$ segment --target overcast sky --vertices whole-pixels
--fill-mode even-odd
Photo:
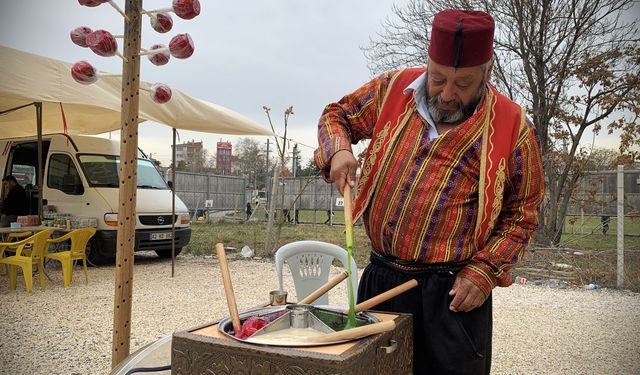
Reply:
[[[172,35],[188,32],[195,42],[195,54],[187,60],[172,59],[167,65],[158,67],[143,59],[141,66],[141,79],[150,82],[163,82],[192,96],[230,108],[268,127],[262,105],[270,106],[277,131],[282,131],[284,109],[291,105],[295,108],[289,124],[289,137],[309,147],[301,146],[302,158],[310,158],[316,145],[316,123],[325,105],[338,99],[370,79],[370,73],[360,47],[368,45],[369,37],[382,30],[382,23],[387,16],[392,16],[392,4],[403,5],[408,0],[324,0],[320,1],[288,0],[245,0],[223,1],[201,0],[201,15],[192,20],[182,20],[173,15],[174,27],[168,34],[158,34],[151,28],[147,16],[143,20],[143,48],[156,43],[167,44]],[[49,57],[72,62],[88,59],[98,70],[120,73],[121,63],[118,57],[105,58],[72,44],[68,32],[79,26],[108,30],[115,34],[123,34],[123,19],[107,4],[94,8],[81,7],[76,0],[13,0],[0,2],[0,44]],[[168,166],[171,156],[171,129],[164,125],[145,123],[139,129],[139,146]],[[215,142],[221,139],[234,142],[238,139],[232,136],[180,131],[180,141],[202,140],[209,151],[215,154]],[[146,0],[144,4],[145,10],[170,6],[171,0]],[[601,144],[606,147],[614,147],[615,141]],[[261,142],[266,143],[266,137],[255,137]],[[115,1],[124,9],[124,0]]]
[[[394,0],[333,0],[311,1],[289,0],[245,0],[221,1],[201,0],[201,15],[191,20],[183,20],[173,15],[174,27],[168,34],[158,34],[150,27],[148,18],[143,19],[143,48],[158,43],[168,44],[169,38],[178,33],[189,33],[194,40],[195,54],[187,60],[172,59],[166,66],[154,66],[144,58],[141,65],[141,79],[150,82],[163,82],[192,96],[230,108],[268,127],[267,119],[262,109],[263,104],[271,108],[275,124],[281,131],[283,110],[291,105],[295,108],[289,124],[289,136],[310,148],[301,146],[304,158],[309,158],[316,144],[316,124],[324,106],[356,88],[370,78],[365,59],[359,47],[367,44],[370,36],[381,29],[382,22],[391,11]],[[45,0],[21,0],[17,1],[2,1],[0,7],[0,44],[49,57],[72,62],[88,59],[98,70],[120,73],[122,63],[117,57],[105,58],[72,44],[68,32],[79,26],[108,30],[115,34],[123,34],[123,20],[107,3],[95,8],[81,7],[76,0],[55,1]],[[156,124],[142,124],[139,131],[139,147],[168,165],[171,155],[171,128]],[[207,149],[215,154],[215,142],[221,139],[236,142],[232,136],[180,131],[180,141],[203,140]],[[163,8],[171,4],[171,0],[146,0],[144,4],[145,9]],[[407,0],[395,0],[395,4],[404,4]],[[124,9],[124,0],[115,1]],[[266,137],[255,137],[262,142],[266,143]]]

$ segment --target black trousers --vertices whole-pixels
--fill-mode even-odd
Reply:
[[[489,374],[491,363],[492,326],[492,303],[490,295],[482,306],[466,313],[449,311],[449,307],[452,297],[448,294],[452,287],[456,276],[450,272],[424,273],[419,275],[403,273],[382,265],[370,263],[365,269],[359,284],[358,301],[361,302],[414,278],[418,281],[418,286],[401,295],[375,307],[374,310],[408,313],[413,314],[414,347],[413,360],[414,374]]]

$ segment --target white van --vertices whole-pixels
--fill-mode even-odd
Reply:
[[[53,134],[42,136],[43,166],[43,203],[61,213],[84,217],[93,217],[97,219],[97,233],[91,240],[87,255],[90,262],[101,265],[115,260],[119,190],[119,141],[89,136]],[[135,251],[153,250],[161,257],[171,257],[171,221],[172,203],[171,190],[152,162],[140,151],[138,157]],[[3,177],[12,173],[29,194],[30,214],[37,214],[37,137],[0,139],[0,171]],[[175,215],[176,255],[190,240],[191,233],[189,212],[185,204],[176,196]]]

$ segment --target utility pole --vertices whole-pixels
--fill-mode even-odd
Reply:
[[[297,163],[297,156],[298,144],[296,143],[293,148],[292,167],[292,171],[294,179],[296,177]],[[294,203],[293,207],[294,217],[294,224],[298,224],[297,205],[295,200]],[[294,183],[293,185],[292,183],[291,188],[293,190]],[[298,192],[293,193],[297,195]]]
[[[295,143],[293,148],[292,167],[293,178],[294,177],[296,177],[297,163],[297,147],[298,147],[297,143]]]
[[[268,183],[269,169],[269,165],[270,139],[267,139],[266,158],[265,180],[265,188],[267,187]]]
[[[624,165],[618,165],[617,174],[617,223],[616,227],[617,231],[617,281],[616,285],[618,289],[622,289],[624,285],[624,189]]]

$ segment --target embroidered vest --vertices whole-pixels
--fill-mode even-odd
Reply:
[[[495,225],[502,206],[504,184],[508,174],[507,169],[508,159],[515,146],[519,133],[525,125],[525,113],[519,106],[498,92],[491,85],[487,85],[488,89],[482,107],[466,121],[482,121],[483,130],[480,163],[479,190],[479,208],[475,231],[475,243],[477,249],[481,249],[488,238]],[[401,131],[409,120],[415,108],[415,104],[412,92],[404,93],[405,88],[426,71],[424,68],[411,68],[400,71],[392,78],[380,106],[378,118],[373,131],[371,141],[366,152],[357,184],[353,215],[354,222],[363,214],[370,202],[379,179],[381,167],[385,165]]]

